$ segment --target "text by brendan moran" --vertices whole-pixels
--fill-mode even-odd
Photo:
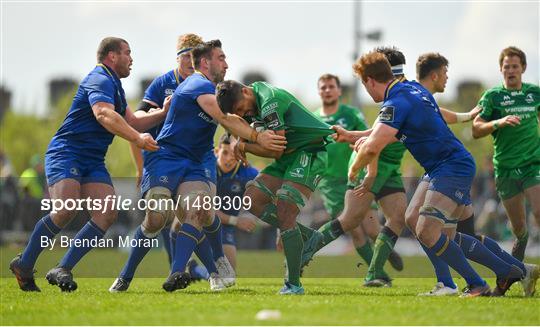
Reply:
[[[42,236],[40,244],[42,248],[47,248],[52,251],[57,246],[61,248],[81,247],[102,248],[115,248],[116,246],[113,239],[106,239],[95,237],[91,239],[76,239],[65,236],[61,236],[57,239],[50,239],[46,236]],[[139,247],[156,248],[159,246],[159,242],[157,238],[151,239],[136,239],[129,236],[118,236],[118,239],[116,243],[118,247]]]

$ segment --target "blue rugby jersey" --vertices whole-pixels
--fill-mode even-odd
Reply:
[[[157,139],[160,146],[167,152],[199,162],[203,161],[204,155],[214,147],[213,142],[214,135],[217,128],[217,122],[201,108],[197,102],[197,98],[202,95],[208,94],[215,95],[215,85],[202,74],[196,71],[177,87],[172,97],[171,104],[162,129]]]
[[[105,129],[96,119],[92,110],[92,106],[98,102],[105,102],[114,105],[115,111],[124,117],[127,107],[127,103],[121,81],[112,69],[103,64],[98,64],[82,81],[79,86],[67,115],[61,126],[52,139],[48,147],[47,154],[51,154],[62,150],[68,145],[72,155],[80,155],[98,159],[104,159],[108,148],[113,139],[114,135]]]
[[[222,199],[221,211],[228,215],[232,215],[237,216],[239,213],[238,205],[233,203],[239,200],[233,200],[236,197],[242,198],[246,188],[246,184],[257,176],[258,172],[256,168],[249,166],[245,167],[239,163],[232,171],[224,174],[216,164],[217,176],[217,196]],[[225,202],[230,201],[231,206]],[[224,198],[228,196],[228,200]]]
[[[146,90],[143,99],[153,102],[157,104],[159,108],[163,108],[163,104],[166,97],[173,94],[179,84],[183,82],[184,80],[178,71],[178,68],[177,68],[155,78]],[[163,122],[145,132],[149,133],[156,139],[163,126]]]
[[[443,119],[438,106],[429,92],[410,83],[401,83],[395,80],[387,88],[382,106],[378,117],[378,121],[397,129],[396,138],[404,144],[413,156],[428,173],[448,160],[464,158],[470,155],[461,142],[456,138]],[[472,172],[462,172],[467,176]]]

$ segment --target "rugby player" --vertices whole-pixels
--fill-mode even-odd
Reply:
[[[82,246],[71,246],[58,265],[47,273],[46,278],[50,284],[56,285],[63,291],[73,291],[77,289],[77,284],[73,279],[71,271],[84,255],[90,251],[96,240],[101,240],[107,230],[117,218],[117,211],[103,200],[115,195],[110,176],[104,164],[106,152],[115,134],[148,151],[156,151],[159,147],[150,134],[137,132],[146,130],[160,122],[167,113],[169,103],[165,102],[162,110],[157,110],[143,117],[136,117],[128,107],[120,79],[129,77],[132,63],[131,50],[126,40],[114,37],[107,37],[101,41],[97,51],[97,65],[81,82],[65,119],[48,146],[45,158],[46,173],[51,199],[61,201],[89,198],[100,201],[104,207],[97,211],[90,208],[91,219],[76,235],[72,243]],[[43,248],[41,245],[44,239],[50,242],[75,216],[77,211],[64,208],[56,212],[51,212],[38,221],[22,254],[15,257],[10,264],[11,270],[15,275],[22,291],[40,291],[34,281],[34,265]]]
[[[416,229],[416,235],[420,241],[461,275],[467,281],[468,289],[463,295],[469,297],[490,295],[489,285],[477,274],[467,261],[459,246],[450,238],[441,232],[444,226],[454,226],[470,196],[470,187],[475,171],[474,159],[448,128],[439,112],[437,104],[431,100],[428,92],[409,84],[401,83],[393,77],[391,67],[384,55],[376,52],[370,52],[359,59],[353,68],[361,79],[368,92],[375,102],[383,102],[376,125],[367,140],[361,144],[355,161],[349,170],[349,178],[354,181],[359,171],[373,161],[386,145],[398,140],[402,142],[416,159],[425,169],[430,181],[430,186],[426,194],[425,202],[420,211],[420,216]]]
[[[320,180],[326,166],[325,155],[326,137],[333,133],[330,126],[321,121],[288,92],[264,82],[256,82],[248,86],[230,80],[219,84],[217,88],[217,100],[223,111],[244,111],[248,115],[263,123],[266,129],[275,131],[279,135],[287,135],[287,148],[283,151],[268,151],[253,143],[239,142],[235,147],[236,154],[243,158],[247,152],[263,157],[276,158],[274,162],[265,168],[247,188],[245,195],[250,197],[252,201],[250,212],[262,220],[279,229],[286,261],[288,278],[279,293],[283,295],[300,295],[305,293],[300,280],[301,260],[304,238],[309,241],[317,232],[295,222],[300,209],[304,206]]]
[[[192,48],[203,43],[202,38],[194,34],[186,34],[179,36],[177,44],[177,59],[178,67],[154,79],[146,91],[143,99],[134,115],[143,116],[161,106],[167,97],[173,94],[178,85],[194,72],[191,57]],[[122,292],[127,291],[132,280],[136,269],[151,247],[145,245],[151,242],[136,242],[141,246],[136,246],[131,249],[130,255],[119,276],[108,290],[112,292]],[[221,238],[221,230],[219,226],[211,233],[205,233],[211,244],[217,244],[219,248],[213,249],[212,254],[221,252],[221,256],[216,261],[218,271],[225,272],[224,275],[230,275],[229,271],[233,271],[228,262],[224,262]],[[170,266],[172,263],[173,250],[176,232],[172,232],[167,224],[162,228],[160,233],[164,240]],[[206,154],[203,164],[210,177],[209,181],[213,196],[215,193],[215,157],[212,149]],[[150,223],[145,219],[135,232],[134,238],[138,240],[154,239],[159,235],[145,227]],[[131,146],[132,154],[138,170],[137,176],[142,176],[143,164],[143,154],[138,148]],[[163,126],[162,123],[148,131],[156,139]],[[203,257],[209,251],[200,251],[204,262],[214,261],[213,257]]]
[[[482,235],[474,234],[474,212],[472,206],[469,202],[465,207],[458,222],[455,240],[461,248],[467,258],[484,265],[494,271],[497,277],[496,287],[491,295],[502,296],[516,280],[520,280],[526,270],[523,264],[501,249],[495,241]],[[448,78],[448,60],[443,56],[437,53],[428,53],[420,56],[416,62],[417,77],[421,85],[431,94],[443,92]],[[458,293],[457,288],[453,281],[447,264],[425,248],[428,256],[434,266],[438,282],[430,292],[419,294],[432,296],[454,295]],[[420,182],[406,212],[406,221],[409,228],[415,231],[420,208],[425,200],[425,196],[429,186],[429,177],[425,176]],[[479,111],[477,107],[468,113],[457,113],[441,108],[440,112],[447,123],[471,120]],[[526,285],[534,287],[535,279],[523,283]],[[512,266],[513,264],[521,270],[521,274]],[[418,86],[418,83],[413,81],[412,84]],[[450,236],[451,230],[446,231]],[[464,224],[460,229],[460,223]]]
[[[211,247],[203,244],[209,242],[201,228],[208,225],[214,220],[213,210],[203,203],[212,203],[209,181],[210,176],[201,164],[209,150],[213,149],[213,139],[218,122],[233,134],[253,141],[270,150],[278,151],[284,148],[286,143],[285,138],[270,131],[259,133],[254,130],[241,118],[243,114],[242,110],[222,112],[217,104],[215,94],[215,85],[222,80],[228,67],[219,39],[200,44],[192,50],[192,59],[195,72],[176,88],[171,101],[171,110],[157,139],[161,149],[156,152],[145,154],[143,176],[141,183],[141,190],[146,200],[157,200],[174,206],[163,206],[147,212],[148,218],[145,227],[151,232],[157,234],[166,223],[175,216],[182,220],[182,225],[176,241],[174,257],[170,275],[164,283],[163,288],[169,292],[187,287],[190,280],[189,273],[185,273],[186,265],[196,246],[199,245],[201,251],[205,251],[205,256],[212,256]],[[212,290],[220,290],[225,287],[214,264],[205,262],[210,273],[210,286]],[[164,200],[175,199],[172,203]]]
[[[332,221],[343,211],[345,195],[348,188],[347,176],[349,160],[351,156],[352,150],[348,144],[337,143],[327,145],[328,156],[327,165],[323,177],[318,185],[318,189],[324,201],[324,205]],[[322,102],[322,106],[315,113],[322,121],[330,125],[338,125],[347,130],[359,131],[368,129],[368,125],[359,109],[340,103],[339,99],[342,93],[340,80],[337,76],[330,74],[325,74],[318,78],[318,92]],[[378,219],[377,204],[372,202],[371,207],[359,226],[349,232],[357,252],[369,266],[373,256],[373,250],[371,242],[365,237],[368,236],[374,243],[381,229]],[[403,270],[403,262],[399,254],[392,250],[388,259],[392,266],[399,271]]]
[[[482,109],[482,113],[475,118],[472,129],[474,138],[480,138],[491,134],[494,142],[494,154],[493,159],[496,187],[497,191],[512,225],[512,230],[516,238],[511,254],[519,260],[523,261],[528,240],[528,232],[526,220],[525,200],[529,201],[535,221],[540,225],[540,135],[538,131],[538,121],[540,113],[540,89],[538,85],[522,82],[522,76],[527,67],[526,54],[517,47],[510,46],[502,50],[499,57],[499,66],[503,79],[503,84],[490,89],[484,92],[477,106]]]

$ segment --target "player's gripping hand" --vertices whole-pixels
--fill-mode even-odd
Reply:
[[[518,125],[520,124],[520,120],[519,116],[513,115],[509,115],[499,119],[496,121],[500,129],[501,128],[509,126],[513,127]]]
[[[256,138],[256,142],[266,149],[273,151],[281,151],[285,150],[287,142],[285,136],[278,135],[272,130],[265,130],[265,131],[258,133]]]
[[[255,229],[256,225],[255,219],[251,217],[241,216],[239,217],[238,218],[237,224],[236,226],[240,229],[247,232],[251,232]]]
[[[245,142],[241,140],[238,138],[233,137],[231,141],[231,145],[233,149],[233,153],[236,160],[240,161],[244,166],[248,166],[249,164],[245,151]]]
[[[138,147],[144,150],[151,151],[156,151],[160,148],[159,147],[157,143],[149,133],[140,133],[138,138],[135,143]]]
[[[471,120],[475,119],[478,114],[483,110],[483,108],[479,106],[476,106],[476,107],[469,111],[469,113],[471,117],[469,120]]]
[[[338,125],[334,125],[330,127],[337,132],[331,135],[333,139],[337,142],[345,143],[349,143],[350,141],[350,132],[343,128],[342,126]]]
[[[166,115],[170,107],[172,96],[170,95],[164,99],[163,107],[162,110],[163,110]]]
[[[370,176],[366,176],[363,180],[362,183],[354,188],[353,192],[356,196],[360,197],[370,192],[375,180],[375,177]]]
[[[360,149],[362,145],[368,138],[367,136],[363,136],[365,137],[360,137],[355,143],[350,145],[350,146],[355,152],[359,152]]]

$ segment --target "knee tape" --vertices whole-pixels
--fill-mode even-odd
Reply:
[[[299,209],[300,210],[304,207],[307,201],[307,198],[298,190],[290,185],[284,184],[276,193],[277,198],[281,200],[289,202],[295,204]]]
[[[275,195],[265,184],[258,180],[252,180],[247,183],[246,184],[246,189],[251,186],[255,187],[260,190],[266,195],[272,199],[272,201],[275,200]]]
[[[448,218],[448,214],[445,212],[434,207],[434,206],[429,205],[425,205],[420,208],[419,213],[419,214],[424,216],[428,218],[436,219],[444,223],[444,227],[451,227],[455,228],[457,224],[457,219],[455,220]]]
[[[169,224],[174,218],[174,201],[170,190],[166,188],[162,187],[153,187],[146,193],[145,198],[147,202],[147,211],[155,212],[162,215],[164,218],[164,222],[163,226]],[[150,201],[155,202],[150,204]]]

